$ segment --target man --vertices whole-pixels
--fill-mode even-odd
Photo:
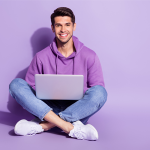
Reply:
[[[107,93],[104,87],[104,83],[101,66],[98,57],[94,51],[90,49],[83,45],[73,34],[76,28],[75,17],[72,11],[68,8],[64,7],[59,7],[61,8],[57,8],[51,16],[51,26],[52,30],[55,34],[55,38],[51,44],[43,50],[37,53],[33,59],[29,67],[26,75],[25,80],[17,78],[13,80],[10,84],[10,93],[13,98],[25,109],[32,114],[38,118],[31,121],[28,121],[24,119],[19,121],[15,126],[14,130],[17,135],[32,135],[46,131],[56,126],[61,129],[70,136],[79,139],[94,140],[98,140],[98,133],[96,129],[90,124],[86,124],[89,118],[98,111],[99,111],[106,101],[107,97]],[[82,99],[76,101],[54,100],[49,100],[45,101],[36,98],[35,93],[35,84],[34,75],[37,74],[73,74],[84,75],[84,95]]]

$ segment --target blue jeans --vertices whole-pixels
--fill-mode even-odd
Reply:
[[[85,93],[82,99],[78,100],[44,100],[38,99],[35,95],[35,90],[24,80],[20,78],[16,78],[10,83],[9,88],[10,93],[13,98],[25,109],[32,114],[37,117],[42,121],[43,121],[45,116],[48,112],[52,110],[56,115],[58,115],[64,120],[71,123],[80,120],[83,124],[87,124],[86,123],[90,117],[98,111],[99,111],[106,101],[107,99],[107,93],[104,87],[99,85],[94,86],[88,89]]]

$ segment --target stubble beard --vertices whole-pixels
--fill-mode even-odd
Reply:
[[[56,37],[60,43],[62,45],[63,45],[67,43],[68,43],[68,41],[72,38],[72,34],[69,39],[65,42],[62,42],[56,35]]]

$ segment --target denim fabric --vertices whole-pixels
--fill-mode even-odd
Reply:
[[[19,78],[16,78],[10,83],[9,88],[10,93],[13,98],[25,109],[32,114],[37,117],[42,121],[45,116],[48,112],[52,110],[56,115],[58,115],[64,120],[68,122],[73,122],[79,120],[83,123],[86,124],[86,123],[90,117],[98,111],[99,111],[106,101],[107,99],[107,93],[104,87],[99,85],[94,86],[88,89],[85,93],[82,99],[78,100],[43,100],[36,98],[35,90],[24,80]]]

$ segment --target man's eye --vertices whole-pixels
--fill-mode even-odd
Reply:
[[[70,26],[70,24],[67,24],[67,26]]]

